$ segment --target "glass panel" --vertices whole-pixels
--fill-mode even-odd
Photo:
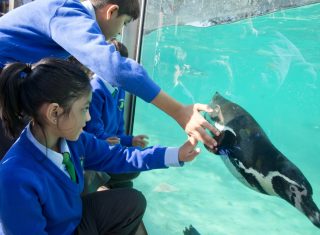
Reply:
[[[320,3],[278,11],[262,16],[252,17],[228,24],[218,25],[210,27],[197,27],[190,25],[173,25],[162,22],[156,24],[160,27],[148,27],[143,40],[142,63],[150,75],[166,92],[184,104],[198,103],[208,103],[216,91],[245,108],[258,122],[274,145],[301,170],[314,189],[313,197],[316,204],[320,205],[319,184],[320,146],[319,142],[320,136],[320,76]],[[181,234],[184,227],[191,224],[202,234],[228,235],[233,234],[241,234],[263,235],[267,234],[310,235],[318,234],[319,230],[299,211],[281,198],[258,193],[241,184],[229,171],[219,156],[210,153],[199,143],[202,152],[197,159],[181,168],[173,168],[142,173],[135,182],[135,187],[143,191],[148,201],[148,207],[144,219],[149,235],[174,235]],[[145,103],[138,99],[135,119],[134,134],[148,134],[150,145],[179,146],[186,140],[186,133],[170,118],[150,104]],[[180,0],[166,6],[175,10],[180,4],[197,4],[202,1],[186,1]],[[148,1],[149,7],[156,9],[156,2],[163,3],[162,11],[167,1]],[[156,17],[148,14],[146,20],[146,28],[149,20],[154,21]],[[195,14],[201,18],[201,13],[189,11],[190,16]],[[203,11],[210,11],[204,6]],[[230,1],[220,1],[225,4]]]

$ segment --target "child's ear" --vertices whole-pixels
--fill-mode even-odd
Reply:
[[[117,17],[118,16],[117,12],[118,13],[119,6],[115,4],[110,4],[112,5],[108,5],[107,15],[107,19],[109,20],[113,17]]]
[[[60,104],[55,103],[51,103],[47,105],[46,112],[45,114],[47,119],[50,124],[56,125],[57,123],[58,117],[62,114],[63,110],[59,105]]]

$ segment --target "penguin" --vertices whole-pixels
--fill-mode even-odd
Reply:
[[[215,137],[213,133],[210,134],[217,140],[218,146],[214,151],[205,146],[208,150],[221,157],[223,161],[232,174],[241,182],[248,187],[260,193],[280,197],[302,212],[316,226],[320,229],[320,212],[312,197],[313,193],[312,187],[306,178],[296,165],[294,164],[273,145],[261,127],[257,122],[247,111],[237,104],[232,102],[225,98],[216,91],[209,105],[213,108],[213,112],[204,114],[205,119],[208,121],[220,131],[220,135]]]

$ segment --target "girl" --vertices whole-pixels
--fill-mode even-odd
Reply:
[[[52,59],[44,59],[33,65],[16,62],[8,65],[3,70],[0,77],[0,112],[4,127],[8,134],[15,137],[20,136],[4,157],[0,163],[0,234],[91,234],[135,234],[144,214],[146,203],[144,196],[139,191],[130,188],[110,190],[92,193],[81,198],[80,194],[83,189],[83,169],[121,173],[136,172],[181,165],[185,162],[191,161],[199,154],[199,150],[195,149],[196,141],[192,139],[179,148],[172,148],[155,146],[142,150],[135,148],[124,148],[119,145],[110,148],[106,141],[99,140],[92,135],[81,130],[90,119],[89,109],[92,93],[89,79],[76,65],[62,60]],[[21,133],[25,123],[30,121]]]

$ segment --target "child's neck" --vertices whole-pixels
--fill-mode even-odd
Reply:
[[[32,122],[30,124],[30,130],[33,135],[38,142],[44,146],[53,150],[57,152],[60,152],[60,147],[59,143],[60,138],[54,136],[47,132],[45,128],[41,128],[39,125]]]

